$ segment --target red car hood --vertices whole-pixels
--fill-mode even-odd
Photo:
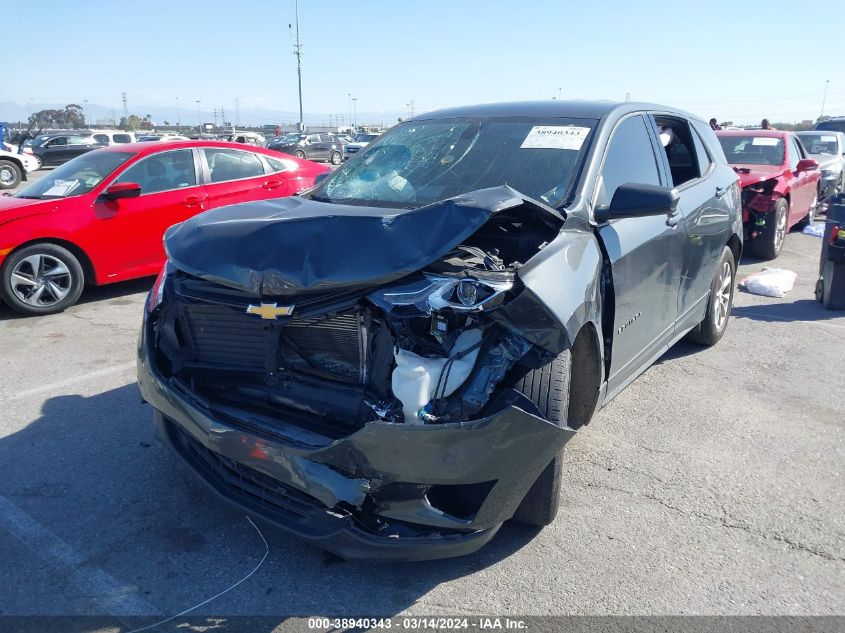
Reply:
[[[53,199],[46,200],[19,198],[7,196],[0,196],[0,225],[26,216],[54,211],[63,200]]]
[[[742,188],[782,175],[785,171],[784,167],[777,165],[755,165],[733,164],[731,165],[737,172],[740,179],[740,184]],[[748,173],[744,172],[748,169]]]

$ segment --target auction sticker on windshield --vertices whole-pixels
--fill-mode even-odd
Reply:
[[[773,137],[754,137],[752,141],[752,145],[757,146],[775,146],[780,143],[780,139]]]
[[[571,126],[533,126],[520,147],[525,148],[580,150],[591,129],[587,127]]]

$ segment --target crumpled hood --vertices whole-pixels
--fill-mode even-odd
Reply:
[[[525,197],[508,186],[477,191],[415,209],[381,208],[323,203],[308,198],[292,197],[234,205],[198,215],[168,230],[165,236],[165,245],[170,261],[184,272],[259,296],[347,290],[377,286],[393,281],[421,269],[445,255],[480,228],[495,213],[527,203],[543,208],[562,222],[562,216],[552,209]]]
[[[749,170],[749,173],[741,172],[737,172],[740,179],[740,184],[742,188],[765,181],[766,180],[777,177],[785,173],[784,168],[779,165],[774,166],[768,165],[755,165],[734,164],[730,165],[736,169]]]

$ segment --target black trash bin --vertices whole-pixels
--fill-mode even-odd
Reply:
[[[816,286],[816,299],[829,309],[836,310],[845,310],[845,194],[838,194],[830,199],[822,242],[819,279]]]

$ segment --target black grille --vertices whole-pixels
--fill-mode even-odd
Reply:
[[[365,333],[359,313],[351,311],[304,319],[295,317],[285,321],[271,321],[246,313],[246,305],[233,307],[225,304],[192,301],[183,304],[182,310],[193,347],[196,362],[247,368],[256,370],[288,368],[303,371],[316,371],[357,383],[363,383],[365,379]]]
[[[178,451],[220,492],[259,513],[284,523],[308,524],[310,530],[319,529],[321,525],[329,530],[337,520],[326,512],[326,507],[317,499],[260,472],[208,449],[174,423],[167,421],[171,436]]]

